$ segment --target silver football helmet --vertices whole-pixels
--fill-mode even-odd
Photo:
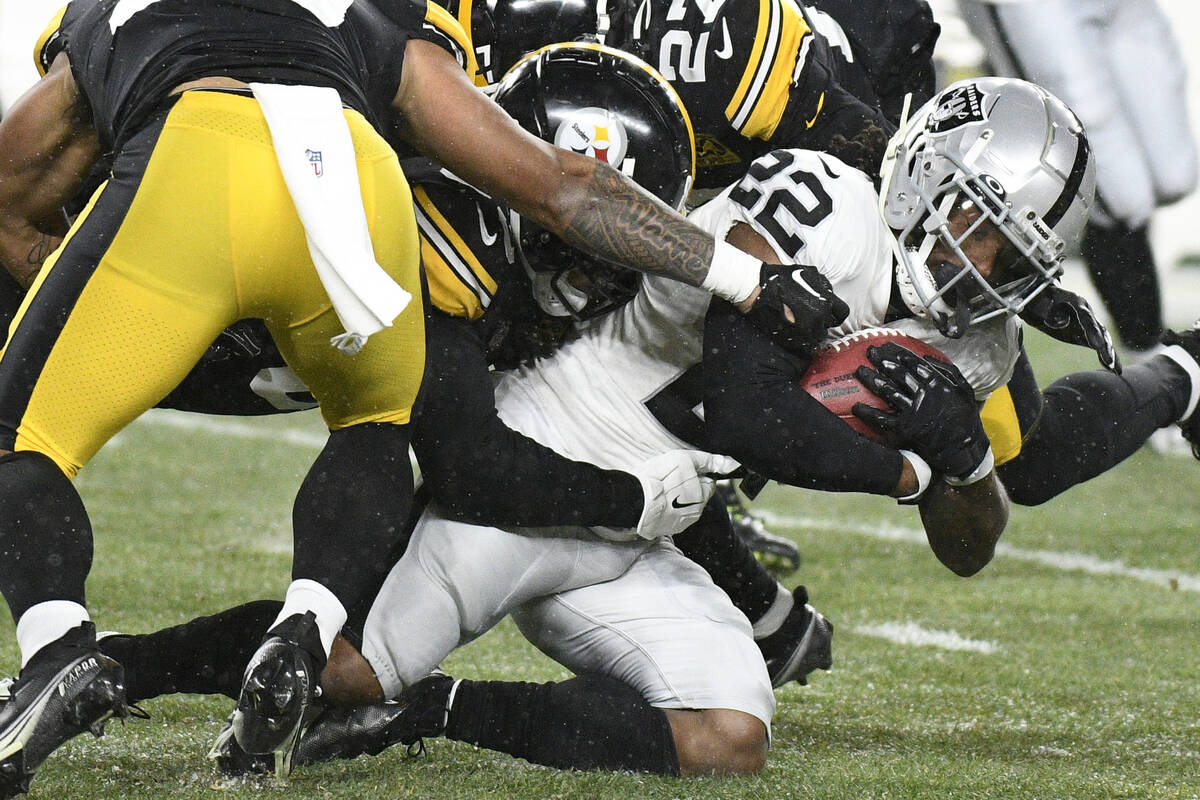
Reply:
[[[946,336],[959,337],[967,326],[1004,314],[1019,314],[1029,302],[1061,276],[1066,248],[1078,240],[1095,200],[1095,162],[1080,121],[1066,105],[1037,85],[1013,78],[976,78],[953,83],[916,111],[891,141],[881,169],[880,214],[894,233],[897,281],[903,300],[916,315],[932,319]],[[993,225],[1008,241],[996,258],[989,281],[964,253],[963,243],[982,225]],[[955,208],[978,209],[980,215],[957,237],[951,232],[950,217]],[[959,262],[929,263],[931,251],[940,240]]]

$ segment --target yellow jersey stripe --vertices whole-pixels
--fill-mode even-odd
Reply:
[[[425,266],[431,302],[439,309],[449,314],[473,320],[481,317],[497,288],[497,282],[481,264],[468,245],[434,204],[423,187],[415,186],[413,192],[417,221],[420,234],[422,259]]]
[[[980,412],[981,419],[991,444],[996,465],[998,466],[1014,459],[1021,451],[1022,435],[1014,403],[1008,386],[1004,386],[991,394],[985,402]]]
[[[425,24],[440,33],[448,39],[454,48],[456,57],[467,73],[473,80],[479,72],[470,38],[465,29],[458,19],[443,7],[433,2],[428,2],[426,11]],[[466,11],[469,21],[470,7],[468,2]]]
[[[769,139],[774,133],[786,108],[794,71],[802,43],[812,32],[804,18],[791,0],[760,0],[760,11],[754,47],[741,81],[726,110],[726,117],[741,134],[749,138]]]
[[[45,76],[51,64],[46,52],[49,44],[59,35],[62,22],[67,6],[63,5],[55,14],[48,25],[37,38],[33,53],[34,62],[40,76]]]

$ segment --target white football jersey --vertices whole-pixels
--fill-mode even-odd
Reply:
[[[603,467],[628,469],[665,450],[694,446],[667,431],[646,405],[701,361],[704,317],[711,297],[707,292],[664,278],[647,275],[637,296],[622,308],[583,324],[578,335],[552,356],[500,376],[496,389],[497,410],[508,425],[574,459],[589,461]],[[890,234],[876,211],[877,193],[865,175],[829,155],[809,151],[779,150],[757,159],[743,179],[692,213],[691,220],[720,239],[737,223],[747,223],[766,239],[783,263],[805,263],[819,268],[851,310],[846,322],[830,332],[830,339],[883,323],[890,295],[893,264]],[[930,321],[906,319],[888,325],[935,346],[954,361],[982,400],[1010,379],[1019,351],[1019,319],[999,319],[972,327],[956,341],[942,336]]]

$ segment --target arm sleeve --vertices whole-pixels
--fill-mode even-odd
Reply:
[[[779,349],[766,335],[750,325],[734,307],[724,301],[713,300],[705,323],[705,420],[714,449],[732,456],[756,472],[782,483],[828,491],[857,492],[887,495],[894,489],[900,477],[903,459],[899,452],[859,434],[807,393],[798,383],[809,362]]]
[[[506,426],[497,415],[492,384],[482,346],[467,322],[432,311],[427,326],[429,360],[412,442],[425,480],[441,510],[470,522],[502,526],[596,525],[621,528],[636,527],[644,504],[640,484],[633,475],[569,459]]]

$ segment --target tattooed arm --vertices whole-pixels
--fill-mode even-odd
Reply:
[[[628,267],[669,277],[699,287],[706,277],[714,248],[713,238],[610,167],[591,158],[553,146],[528,133],[469,82],[460,66],[443,50],[427,42],[413,40],[407,45],[402,83],[392,106],[402,115],[401,133],[408,141],[470,183],[507,202],[515,211],[554,232],[572,245]]]
[[[28,288],[46,259],[60,243],[67,230],[67,222],[62,207],[73,195],[98,155],[99,147],[95,131],[85,117],[86,108],[73,77],[65,54],[60,54],[46,75],[15,103],[0,123],[0,263],[22,287]]]

